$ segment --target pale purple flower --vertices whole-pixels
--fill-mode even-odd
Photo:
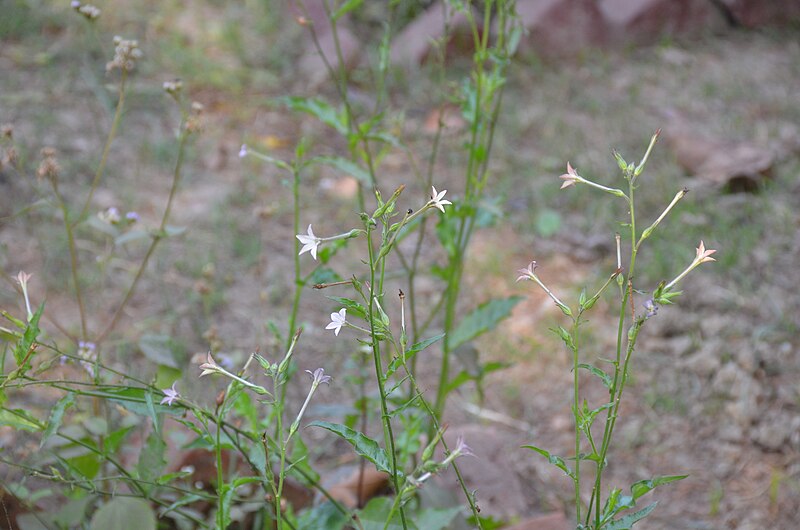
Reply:
[[[301,255],[309,250],[314,260],[316,260],[318,246],[321,242],[320,238],[316,237],[312,230],[312,226],[310,223],[307,230],[307,235],[299,234],[295,236],[303,245],[299,253]]]
[[[248,148],[246,144],[242,144],[240,150],[238,154],[239,158],[243,158],[247,156],[248,154]]]
[[[329,384],[332,378],[331,376],[324,374],[324,368],[319,368],[312,372],[309,370],[304,370],[311,375],[312,379],[312,385],[317,386],[322,383]]]
[[[648,299],[643,304],[646,311],[645,316],[646,320],[653,317],[656,316],[658,311],[659,307],[654,301],[653,299]]]
[[[162,390],[165,396],[160,403],[161,405],[165,404],[171,407],[175,400],[179,399],[181,397],[179,393],[175,387],[176,383],[175,381],[171,388],[166,389]]]
[[[138,213],[134,211],[131,211],[126,213],[126,220],[130,223],[134,223],[139,221],[140,217]]]
[[[342,308],[337,312],[331,313],[330,317],[332,321],[327,325],[325,329],[333,329],[337,337],[342,327],[346,322],[346,308]]]
[[[520,275],[516,280],[517,282],[523,280],[533,280],[535,275],[535,270],[537,267],[537,261],[531,261],[527,268],[518,269],[517,271]]]
[[[456,443],[456,447],[453,451],[453,453],[457,453],[460,456],[475,456],[471,449],[465,442],[463,436],[459,436]]]
[[[77,9],[81,6],[81,2],[77,0],[72,0],[70,4],[73,9]]]
[[[443,199],[443,198],[447,192],[447,189],[437,193],[436,188],[432,186],[431,201],[429,202],[443,213],[445,212],[444,206],[453,204],[448,200]]]

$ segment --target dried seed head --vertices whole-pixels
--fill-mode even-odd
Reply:
[[[179,79],[175,79],[171,81],[167,81],[163,83],[163,89],[169,94],[175,97],[182,91],[183,87],[182,81]]]
[[[55,181],[57,180],[60,168],[55,157],[56,153],[55,149],[50,147],[46,147],[41,150],[41,154],[43,158],[37,170],[37,176],[39,180],[46,178],[51,181]]]
[[[204,111],[204,107],[201,103],[194,101],[191,106],[191,110],[189,116],[187,117],[185,127],[188,134],[196,133],[201,131],[204,126],[204,119],[203,115]]]
[[[138,40],[126,40],[119,36],[115,36],[113,40],[115,47],[115,54],[113,59],[106,64],[106,71],[110,72],[117,69],[127,72],[131,71],[135,68],[136,62],[144,55],[139,48]]]

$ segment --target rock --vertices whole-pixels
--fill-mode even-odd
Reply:
[[[475,456],[458,458],[458,464],[463,477],[470,490],[477,489],[477,499],[482,513],[506,518],[528,512],[528,499],[535,497],[529,484],[524,484],[517,474],[520,458],[533,458],[529,451],[520,449],[524,439],[520,436],[513,436],[494,425],[470,424],[458,427],[453,426],[446,432],[445,437],[449,447],[454,447],[458,436],[463,436],[466,444],[471,448]],[[447,470],[437,477],[437,483],[452,490],[454,494],[464,499],[452,470]]]
[[[663,130],[663,134],[670,146],[678,163],[687,173],[699,179],[704,184],[713,188],[725,188],[732,192],[755,191],[763,185],[766,180],[772,178],[772,168],[777,157],[772,149],[758,146],[750,142],[735,142],[725,139],[715,138],[698,132],[695,125],[675,111],[667,109],[662,112],[669,121]]]
[[[751,439],[757,444],[770,451],[779,451],[789,442],[800,427],[800,416],[784,411],[768,411],[761,419],[757,426],[751,432]]]
[[[329,78],[329,74],[323,56],[336,72],[341,66],[349,70],[357,66],[361,58],[362,46],[358,38],[346,26],[338,25],[337,30],[339,45],[343,62],[340,64],[336,48],[336,42],[332,32],[327,31],[318,35],[319,47],[318,51],[309,35],[306,51],[299,63],[299,71],[308,82],[311,88],[316,88]]]
[[[434,42],[448,37],[448,42],[443,44],[458,43],[468,46],[471,51],[471,32],[466,15],[462,12],[457,12],[451,9],[449,3],[436,2],[424,12],[403,28],[392,42],[390,53],[391,62],[397,66],[406,67],[414,67],[423,63],[431,51]],[[445,33],[449,24],[449,36]]]
[[[601,12],[594,0],[532,0],[525,2],[518,2],[516,8],[522,24],[527,31],[520,44],[520,51],[534,51],[547,57],[559,57],[573,55],[585,48],[604,43],[609,33]]]
[[[507,528],[507,530],[568,530],[570,525],[563,513],[558,512],[554,512],[549,514],[529,518]]]
[[[599,0],[597,4],[606,24],[611,28],[610,33],[615,36],[618,44],[629,44],[631,40],[638,43],[647,44],[655,43],[664,35],[688,34],[700,31],[719,28],[725,25],[724,17],[708,0]]]
[[[784,25],[800,20],[800,3],[757,0],[721,0],[721,4],[727,8],[730,14],[738,24],[751,28],[767,25]]]
[[[722,363],[721,356],[721,341],[709,340],[704,343],[697,352],[680,361],[680,366],[702,377],[709,377],[719,370]]]

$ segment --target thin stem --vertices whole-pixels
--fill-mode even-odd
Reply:
[[[379,343],[375,323],[375,275],[376,271],[375,254],[371,237],[372,227],[368,222],[366,225],[370,272],[368,315],[370,327],[370,336],[376,379],[379,391],[385,442],[390,452],[392,471],[392,479],[395,495],[400,495],[401,491],[397,473],[397,458],[393,433],[388,409],[386,391],[384,385],[384,380]],[[407,524],[404,509],[400,506],[399,511],[403,528],[407,530]]]
[[[127,77],[127,70],[122,69],[121,77],[118,94],[118,100],[111,126],[100,160],[93,179],[89,193],[82,209],[76,219],[76,223],[85,217],[91,204],[91,201],[100,181],[105,169],[111,145],[116,134],[122,116],[126,93],[125,88]]]
[[[66,232],[71,263],[71,272],[78,306],[81,325],[81,337],[84,341],[88,339],[87,321],[79,278],[77,249],[76,248],[73,227],[70,222],[68,209],[65,201],[59,190],[57,178],[51,179],[52,186],[62,212],[63,220]]]
[[[179,141],[178,154],[173,174],[172,184],[166,205],[159,228],[155,234],[137,271],[132,282],[112,318],[95,342],[100,345],[116,326],[121,315],[134,293],[151,257],[160,241],[165,237],[167,224],[170,217],[176,193],[181,180],[186,144],[189,134],[184,125],[185,119],[181,126],[181,132]]]

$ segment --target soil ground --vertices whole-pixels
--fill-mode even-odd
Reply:
[[[521,58],[511,70],[492,166],[491,198],[497,198],[498,221],[476,234],[466,271],[465,310],[496,296],[526,295],[508,322],[476,343],[483,359],[513,362],[513,368],[490,375],[481,409],[471,387],[451,397],[447,416],[453,433],[464,431],[480,459],[463,463],[486,513],[512,518],[569,509],[570,485],[562,474],[532,453],[514,448],[531,443],[567,455],[571,444],[569,359],[546,329],[561,322],[560,313],[530,284],[514,283],[516,270],[536,258],[542,278],[565,299],[573,299],[584,285],[597,285],[614,265],[613,238],[621,213],[583,189],[557,190],[566,160],[603,183],[618,178],[612,147],[630,159],[639,158],[653,129],[670,126],[679,140],[686,130],[725,142],[746,142],[776,153],[770,176],[754,193],[731,193],[678,166],[680,141],[659,143],[642,182],[640,213],[654,219],[680,187],[690,187],[692,192],[642,258],[641,284],[655,285],[690,261],[699,240],[718,251],[718,261],[687,278],[679,305],[662,308],[642,334],[607,482],[621,487],[655,475],[690,474],[686,480],[657,490],[658,509],[637,529],[788,529],[800,526],[800,300],[795,289],[800,282],[800,39],[798,32],[740,32],[619,53],[593,52],[569,64],[544,64],[531,57]],[[246,32],[244,53],[208,46],[206,60],[175,55],[181,48],[161,25],[114,15],[128,30],[151,29],[144,51],[165,66],[188,69],[187,92],[205,105],[205,131],[193,146],[171,224],[187,227],[186,234],[165,241],[121,323],[114,344],[118,364],[137,374],[151,374],[151,362],[137,351],[137,342],[146,333],[173,336],[188,359],[211,346],[239,361],[255,348],[277,355],[278,347],[265,323],[285,321],[292,259],[291,191],[282,173],[236,154],[243,141],[286,160],[302,135],[313,137],[317,152],[339,153],[344,148],[316,123],[273,104],[273,97],[302,92],[302,83],[278,57],[254,61]],[[41,147],[57,148],[65,195],[74,199],[90,180],[113,110],[113,79],[104,76],[98,44],[74,23],[53,24],[45,17],[26,34],[12,35],[0,50],[0,122],[13,123],[23,167],[35,168]],[[143,226],[156,226],[168,190],[178,114],[159,88],[169,75],[145,64],[134,77],[121,132],[111,151],[111,164],[92,207],[138,211]],[[56,325],[74,334],[78,323],[71,293],[65,241],[51,202],[39,203],[23,217],[5,217],[48,193],[30,172],[19,174],[7,169],[0,173],[0,264],[8,276],[22,270],[35,273],[31,296],[47,302],[49,332],[57,336]],[[302,222],[327,235],[346,231],[356,223],[352,180],[331,171],[315,170],[302,181]],[[318,292],[306,293],[300,312],[304,330],[301,369],[323,365],[334,376],[351,370],[350,343],[332,341],[324,327],[333,305]],[[421,70],[393,90],[394,106],[406,109],[403,132],[420,161],[427,155],[433,81]],[[116,303],[142,249],[135,247],[87,272],[87,282],[104,272],[106,278],[90,297],[90,329],[98,329]],[[445,137],[435,174],[437,185],[457,201],[461,132],[456,119]],[[587,357],[607,357],[613,343],[615,320],[610,307],[601,306],[586,329]],[[409,179],[409,164],[400,153],[390,153],[384,162],[383,189],[406,183],[409,203],[424,201],[426,191]],[[322,396],[328,404],[310,411],[322,417],[350,403],[355,395],[344,376]],[[15,314],[21,306],[9,276],[0,291],[0,305]],[[106,254],[89,230],[81,235],[83,259]],[[214,399],[187,371],[181,384],[193,399]],[[344,256],[333,266],[343,278],[358,270],[357,258]],[[197,38],[197,25],[187,21],[177,32],[187,43]],[[584,387],[599,401],[603,394],[587,379]],[[334,100],[332,87],[322,85],[320,94]],[[295,33],[269,42],[294,42]],[[3,447],[11,447],[11,434],[3,432]],[[297,387],[292,398],[300,401],[304,389]],[[421,296],[436,288],[430,279]],[[313,457],[331,457],[321,448]],[[181,20],[173,11],[164,20]]]

